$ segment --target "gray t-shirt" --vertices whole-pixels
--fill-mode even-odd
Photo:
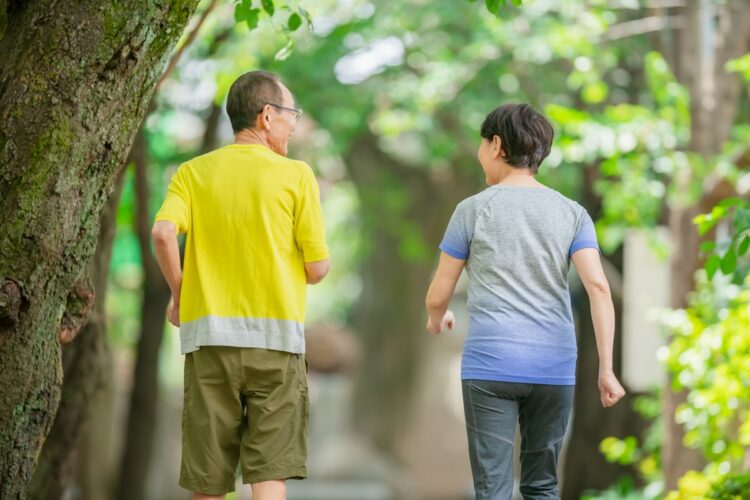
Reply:
[[[440,247],[442,251],[458,259],[465,259],[469,282],[468,302],[469,316],[469,329],[462,360],[462,379],[474,379],[558,385],[571,385],[575,384],[576,342],[567,277],[572,253],[583,248],[599,248],[592,220],[583,207],[552,189],[502,185],[494,185],[460,203],[453,214]]]

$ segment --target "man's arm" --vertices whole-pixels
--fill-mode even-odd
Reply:
[[[613,369],[613,349],[615,330],[615,314],[610,292],[610,288],[601,264],[599,250],[594,248],[584,248],[573,253],[571,258],[582,281],[589,297],[591,314],[596,338],[599,361],[599,378],[598,383],[602,406],[607,407],[612,406],[626,394],[615,375]]]
[[[426,300],[426,306],[428,314],[428,318],[427,329],[433,333],[439,333],[446,327],[452,330],[454,322],[453,313],[447,309],[455,288],[456,284],[465,265],[465,260],[455,258],[442,251],[439,262],[435,275],[427,293]]]
[[[316,261],[304,263],[307,284],[316,284],[322,281],[327,274],[330,268],[330,259]]]
[[[166,221],[157,221],[152,228],[152,239],[154,246],[156,258],[161,271],[165,278],[172,293],[172,303],[168,310],[168,318],[170,322],[176,326],[179,326],[179,310],[182,275],[179,248],[177,237],[177,229],[173,222]]]

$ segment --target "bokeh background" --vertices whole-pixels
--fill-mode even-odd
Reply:
[[[518,2],[447,0],[314,0],[278,2],[202,0],[166,70],[105,213],[96,260],[97,300],[92,318],[77,340],[63,349],[66,372],[63,401],[84,389],[94,396],[82,440],[67,462],[66,499],[182,499],[190,495],[178,486],[183,363],[177,330],[164,321],[169,294],[150,249],[149,230],[172,174],[182,162],[233,141],[223,106],[229,86],[242,73],[259,68],[279,73],[305,112],[291,144],[290,156],[307,161],[318,175],[333,267],[324,283],[308,288],[307,340],[312,407],[308,481],[289,483],[289,500],[473,499],[464,427],[459,375],[461,347],[466,333],[465,282],[461,281],[452,305],[459,320],[454,332],[430,337],[425,331],[424,295],[438,254],[437,245],[456,203],[485,187],[476,157],[480,125],[487,112],[506,102],[528,102],[546,114],[557,131],[552,152],[540,169],[539,180],[580,202],[594,217],[617,312],[616,367],[629,395],[614,408],[603,411],[598,400],[596,350],[587,297],[573,270],[570,279],[579,340],[579,361],[575,408],[560,466],[562,498],[632,499],[687,498],[750,498],[750,339],[748,265],[750,130],[750,3],[742,0],[526,0]],[[55,485],[44,473],[66,424],[57,421],[41,455],[34,486],[40,498]],[[251,499],[249,488],[238,483],[234,499]]]

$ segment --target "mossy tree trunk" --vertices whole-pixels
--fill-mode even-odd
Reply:
[[[0,1],[0,142],[0,282],[0,498],[25,498],[42,444],[51,427],[60,399],[62,372],[60,337],[69,341],[84,324],[94,296],[77,279],[94,254],[99,232],[99,219],[151,97],[168,55],[196,6],[198,0],[150,2],[141,0],[60,2],[42,0],[25,2]]]
[[[101,217],[101,228],[96,252],[88,267],[95,296],[95,303],[91,317],[73,342],[64,346],[62,350],[64,376],[61,401],[50,433],[44,444],[32,481],[30,497],[34,499],[47,500],[65,498],[68,483],[74,477],[81,436],[90,418],[91,402],[104,387],[107,376],[106,371],[111,369],[112,357],[106,337],[106,292],[116,224],[115,217],[124,181],[124,168],[120,173],[113,193]]]

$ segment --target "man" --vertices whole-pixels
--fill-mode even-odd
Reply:
[[[235,135],[234,143],[183,163],[173,176],[164,202],[156,216],[152,236],[159,265],[172,291],[172,301],[167,312],[169,321],[180,328],[181,347],[185,357],[185,396],[182,422],[183,444],[180,484],[193,492],[193,499],[220,499],[233,488],[238,461],[244,482],[252,484],[254,500],[277,500],[286,498],[285,479],[304,479],[306,472],[308,401],[304,347],[305,285],[319,283],[329,271],[329,258],[315,177],[307,163],[286,158],[288,142],[300,113],[289,90],[271,73],[256,71],[244,74],[231,85],[226,107]],[[183,273],[180,267],[177,233],[187,233]]]

